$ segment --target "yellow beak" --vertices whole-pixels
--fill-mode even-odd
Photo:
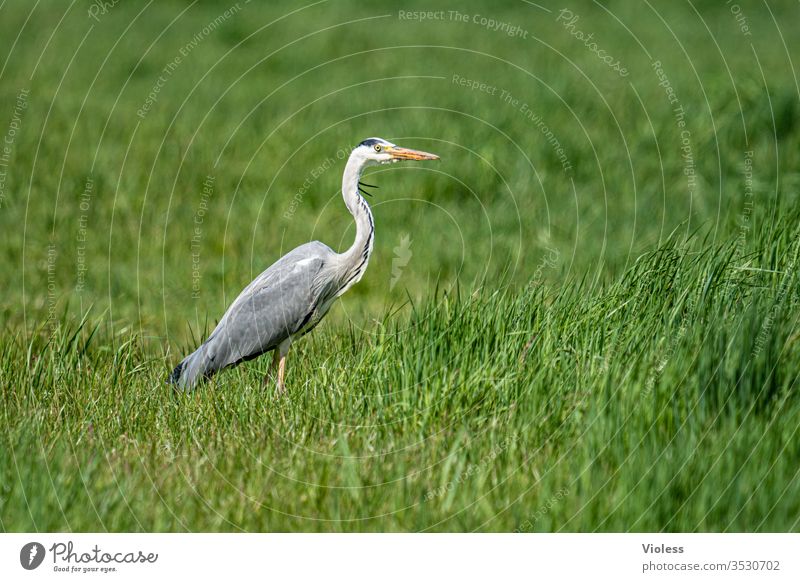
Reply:
[[[400,147],[394,147],[387,149],[387,153],[390,153],[394,159],[403,160],[438,160],[439,156],[431,153]]]

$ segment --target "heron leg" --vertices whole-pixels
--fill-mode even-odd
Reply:
[[[275,351],[275,358],[277,362],[278,371],[277,384],[277,391],[281,394],[285,392],[285,383],[286,361],[288,352],[291,344],[291,340],[286,340],[277,347]]]
[[[264,386],[268,384],[276,379],[276,374],[279,368],[280,355],[279,354],[279,348],[276,347],[273,351],[273,357],[272,362],[268,371],[265,375],[263,379]]]
[[[280,359],[278,371],[277,389],[280,394],[285,393],[285,381],[286,355],[283,355]]]

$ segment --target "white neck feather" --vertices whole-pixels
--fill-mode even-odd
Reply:
[[[340,255],[342,262],[343,287],[341,293],[360,280],[364,273],[373,248],[374,232],[374,226],[372,213],[365,199],[360,195],[358,185],[362,171],[365,166],[365,160],[353,152],[347,162],[342,179],[342,193],[345,204],[356,222],[356,234],[354,243],[346,252]]]

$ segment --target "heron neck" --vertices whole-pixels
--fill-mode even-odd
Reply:
[[[355,240],[351,247],[342,255],[348,271],[348,279],[353,279],[350,284],[358,281],[366,268],[369,257],[372,251],[374,235],[374,226],[373,217],[369,206],[364,198],[359,193],[358,184],[364,165],[362,160],[351,156],[346,165],[343,177],[342,186],[343,199],[356,224],[356,233]]]

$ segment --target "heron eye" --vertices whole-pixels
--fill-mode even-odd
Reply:
[[[381,149],[381,145],[375,145],[374,148],[376,152],[380,152],[382,148]]]

